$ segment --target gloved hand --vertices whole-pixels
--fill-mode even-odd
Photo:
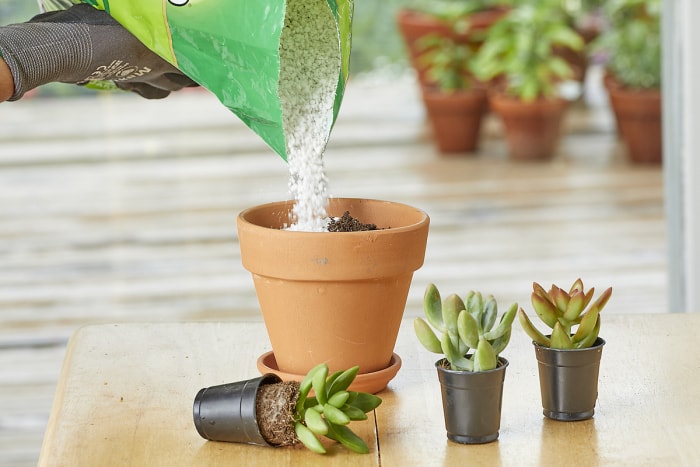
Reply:
[[[197,84],[173,66],[147,48],[107,13],[86,4],[80,4],[63,11],[45,13],[32,18],[29,22],[0,27],[0,53],[9,67],[14,80],[14,93],[10,100],[17,100],[27,91],[50,82],[84,84],[90,81],[112,81],[120,88],[135,92],[149,99],[164,98],[172,91]]]

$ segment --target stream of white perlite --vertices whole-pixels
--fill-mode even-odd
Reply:
[[[335,20],[326,0],[288,0],[284,26],[280,41],[280,75],[279,92],[289,172],[289,189],[291,198],[295,201],[293,211],[294,223],[287,228],[291,230],[318,232],[327,230],[328,181],[326,177],[323,157],[333,122],[333,110],[341,64],[339,41]]]

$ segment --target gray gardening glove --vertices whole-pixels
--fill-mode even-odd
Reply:
[[[113,81],[119,88],[135,92],[149,99],[165,98],[170,92],[197,84],[173,66],[148,49],[107,13],[86,4],[80,4],[63,11],[49,12],[34,17],[29,22],[0,27],[0,53],[9,67],[14,79],[14,93],[10,100],[17,100],[27,91],[50,82],[84,84],[90,81]]]

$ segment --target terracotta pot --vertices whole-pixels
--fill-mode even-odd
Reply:
[[[645,163],[660,164],[662,160],[662,108],[661,93],[659,89],[636,90],[623,87],[614,83],[606,85],[610,98],[611,107],[615,115],[620,134],[626,146],[628,157],[633,163]]]
[[[380,371],[390,365],[413,274],[423,264],[430,218],[421,210],[402,204],[378,200],[334,198],[330,200],[328,211],[329,216],[340,216],[346,211],[364,223],[374,223],[384,230],[333,233],[325,232],[302,232],[281,230],[290,223],[292,201],[270,203],[245,210],[238,216],[238,232],[243,266],[252,273],[259,302],[278,368],[283,372],[302,375],[318,363],[327,362],[331,372],[359,365],[361,374]]]
[[[613,114],[615,125],[615,130],[618,136],[621,136],[621,130],[618,113],[615,108],[615,104],[610,97],[611,89],[619,87],[619,84],[612,74],[607,71],[603,74],[602,80],[603,88],[607,91],[609,98],[609,104]]]
[[[503,124],[510,157],[516,160],[539,160],[552,159],[560,138],[562,120],[568,104],[564,99],[558,98],[546,100],[542,99],[531,102],[524,102],[518,99],[507,97],[501,94],[493,94],[489,99],[490,107],[492,111],[498,114]]]
[[[474,89],[467,91],[458,91],[450,94],[444,93],[432,88],[424,88],[423,93],[423,98],[433,133],[434,138],[440,152],[445,154],[469,152],[475,151],[478,147],[481,124],[488,107],[488,100],[486,91],[482,89]]]
[[[471,28],[469,33],[463,34],[455,34],[450,25],[431,14],[407,8],[400,8],[396,17],[397,26],[406,46],[411,64],[416,71],[418,79],[421,84],[430,84],[425,76],[425,69],[417,63],[417,59],[424,51],[419,50],[415,43],[422,37],[435,33],[452,37],[459,43],[471,43],[477,48],[481,43],[484,32],[508,11],[508,7],[494,7],[482,11],[471,13],[469,19]]]

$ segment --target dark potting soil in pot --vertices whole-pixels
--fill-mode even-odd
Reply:
[[[374,224],[365,224],[350,215],[349,211],[347,211],[339,218],[331,218],[328,225],[328,232],[346,232],[365,231],[376,230],[379,228]]]
[[[293,381],[288,381],[265,385],[259,387],[256,402],[256,416],[260,433],[269,444],[280,446],[289,446],[295,444],[296,440],[294,425],[294,412],[299,392],[299,382]]]

